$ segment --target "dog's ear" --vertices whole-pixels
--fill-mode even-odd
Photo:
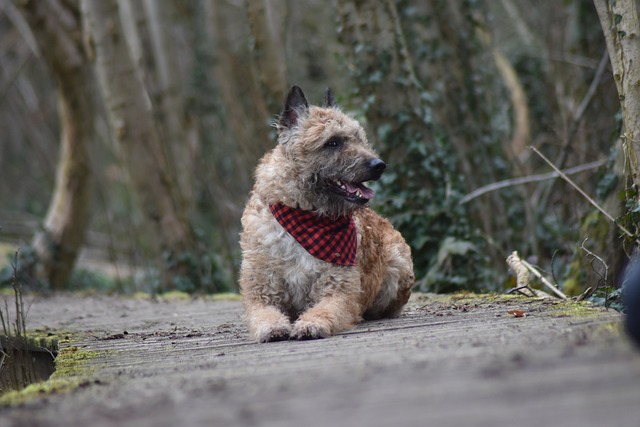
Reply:
[[[301,88],[295,85],[290,88],[290,89],[285,100],[285,103],[279,119],[279,126],[286,128],[290,128],[296,124],[300,115],[306,112],[309,106],[306,98]]]
[[[335,100],[334,96],[330,87],[326,87],[324,94],[323,102],[322,106],[325,108],[331,108],[335,106]]]

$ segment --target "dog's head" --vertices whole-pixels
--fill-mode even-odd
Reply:
[[[366,205],[374,196],[374,191],[365,185],[365,182],[379,179],[386,166],[369,144],[364,130],[357,121],[345,114],[335,106],[333,94],[330,89],[326,90],[322,106],[309,106],[306,97],[299,87],[293,85],[287,96],[277,125],[279,148],[283,153],[287,165],[295,176],[300,196],[310,202],[317,211],[331,215],[348,214],[358,207]]]

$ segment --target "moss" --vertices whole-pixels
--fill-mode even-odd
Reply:
[[[87,363],[96,357],[96,351],[84,351],[77,349],[79,348],[74,346],[60,350],[56,359],[56,369],[51,377],[53,379],[82,376],[86,377],[92,375],[94,369],[87,367]]]
[[[238,293],[232,293],[228,292],[230,293],[219,293],[211,295],[211,299],[214,301],[240,301],[242,298],[240,294]]]
[[[43,382],[32,384],[21,390],[13,390],[5,393],[0,396],[0,407],[13,406],[20,405],[41,397],[54,394],[67,393],[76,389],[87,382],[87,380],[76,377],[70,378],[59,378],[55,379],[51,378]]]
[[[412,297],[415,301],[422,302],[431,302],[441,304],[445,306],[458,306],[470,304],[480,306],[492,304],[503,304],[513,306],[518,306],[537,302],[535,312],[545,316],[554,317],[593,318],[597,317],[604,309],[586,301],[578,302],[572,299],[566,300],[562,300],[554,298],[547,298],[543,299],[511,294],[505,294],[487,293],[483,294],[467,293],[443,294],[422,294],[416,293]]]
[[[519,295],[508,294],[486,293],[477,294],[470,292],[463,292],[465,293],[441,294],[426,294],[414,293],[412,298],[414,298],[418,301],[432,301],[448,305],[453,304],[464,304],[469,303],[478,304],[501,303],[522,301],[527,300],[531,300],[532,298]]]
[[[158,299],[171,302],[182,301],[188,301],[193,299],[200,298],[206,301],[240,301],[242,297],[239,293],[233,292],[229,292],[210,294],[198,295],[176,290],[168,291],[157,296]],[[154,300],[154,296],[148,293],[142,292],[136,292],[128,296],[131,298],[149,301]]]
[[[601,333],[618,337],[624,336],[624,330],[623,323],[619,321],[612,321],[599,325],[594,333]]]
[[[549,314],[553,317],[562,317],[585,318],[591,318],[595,317],[600,313],[602,309],[587,302],[577,302],[569,300],[570,301],[560,301],[554,306],[549,309]]]
[[[18,248],[16,245],[12,244],[4,243],[0,242],[0,269],[4,268],[9,266],[11,262],[10,260],[13,255]]]
[[[526,297],[521,295],[513,294],[508,294],[486,293],[482,294],[470,293],[460,293],[454,294],[450,298],[454,301],[465,301],[488,302],[509,302],[521,300],[526,299],[531,299],[530,297]]]
[[[583,290],[579,283],[580,283],[577,277],[573,276],[565,280],[563,284],[562,288],[565,294],[569,296],[577,296],[581,294]]]
[[[47,336],[40,334],[28,333],[26,337],[22,336],[17,337],[10,335],[9,337],[0,334],[0,342],[4,348],[8,348],[19,349],[29,351],[35,350],[46,351],[55,355],[58,351],[58,344],[59,342],[57,338],[53,336]]]
[[[173,291],[169,291],[162,294],[159,297],[164,300],[173,302],[180,301],[188,301],[192,299],[192,295],[186,292],[174,290]]]
[[[59,350],[55,361],[56,369],[48,380],[32,384],[23,389],[10,391],[0,395],[0,407],[5,406],[13,406],[23,404],[35,399],[53,394],[68,393],[73,391],[82,386],[90,383],[95,369],[95,364],[88,363],[95,359],[99,352],[81,350],[75,346],[71,346]],[[66,336],[67,340],[71,338]]]
[[[15,292],[13,288],[9,286],[9,287],[0,288],[0,297],[13,297],[15,294]],[[1,266],[0,268],[1,270]]]
[[[149,301],[152,300],[152,296],[148,293],[137,291],[139,292],[135,292],[129,296],[133,299],[137,299]]]

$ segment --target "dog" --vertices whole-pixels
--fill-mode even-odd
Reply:
[[[389,222],[369,208],[369,203],[375,192],[363,182],[378,180],[387,166],[372,149],[360,124],[337,107],[330,89],[326,89],[322,106],[310,106],[302,90],[294,85],[287,94],[283,109],[275,126],[278,134],[277,146],[263,157],[255,171],[255,184],[242,216],[241,248],[242,258],[239,281],[246,320],[251,338],[259,342],[324,338],[352,327],[361,320],[398,317],[409,298],[414,282],[413,266],[410,249],[401,235]]]

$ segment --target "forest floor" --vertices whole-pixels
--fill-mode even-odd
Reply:
[[[0,398],[0,427],[9,426],[154,426],[410,426],[595,426],[638,427],[640,420],[640,354],[621,332],[621,315],[614,311],[574,303],[499,295],[414,295],[401,318],[360,324],[356,329],[323,340],[258,344],[248,340],[240,301],[173,297],[155,299],[65,294],[50,296],[26,297],[29,328],[37,334],[59,338],[58,372],[49,381]]]

